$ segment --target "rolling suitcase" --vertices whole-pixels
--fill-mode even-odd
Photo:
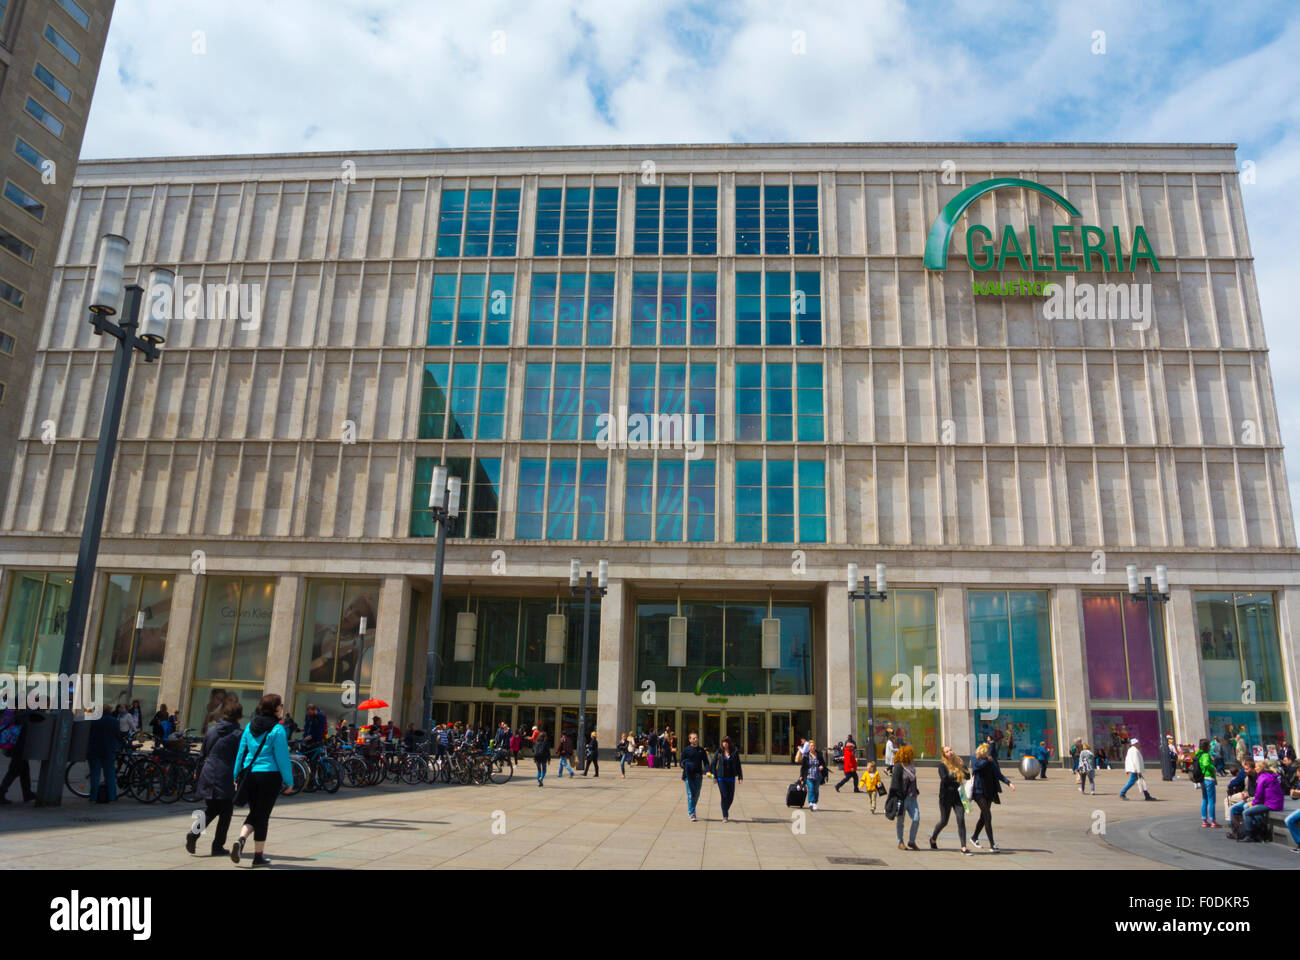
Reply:
[[[801,781],[795,781],[787,787],[786,802],[787,807],[801,808],[804,806],[807,794],[807,790],[805,784]]]

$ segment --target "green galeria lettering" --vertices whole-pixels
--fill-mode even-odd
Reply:
[[[1160,267],[1154,255],[1150,242],[1144,229],[1141,225],[1136,225],[1134,231],[1133,244],[1129,266],[1130,271],[1135,270],[1138,259],[1146,260],[1155,272],[1160,272]]]
[[[1004,228],[1001,248],[998,255],[997,268],[1000,272],[1004,269],[1009,250],[1014,251],[1014,256],[1020,265],[1021,269],[1026,271],[1030,269],[1018,240],[1016,237],[1014,227],[1008,223]]]
[[[1056,270],[1064,272],[1074,272],[1078,270],[1078,266],[1065,264],[1065,256],[1073,253],[1072,248],[1063,245],[1062,239],[1065,234],[1073,234],[1073,227],[1066,225],[1056,225],[1052,227],[1053,247],[1053,256],[1056,266]]]
[[[982,272],[993,269],[995,265],[991,241],[992,233],[988,228],[981,224],[972,224],[966,232],[967,254],[967,260],[973,270]],[[974,243],[977,234],[982,234],[985,241],[980,247],[980,251],[986,255],[986,259],[982,265],[976,261]],[[1000,262],[996,268],[1001,269]]]
[[[1114,261],[1107,257],[1105,232],[1099,227],[1092,225],[1083,225],[1081,229],[1083,270],[1090,273],[1093,269],[1092,264],[1093,254],[1096,253],[1100,255],[1103,271],[1115,269]],[[1090,237],[1095,237],[1095,242],[1090,243]]]

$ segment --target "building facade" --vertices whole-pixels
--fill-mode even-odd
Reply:
[[[0,357],[0,437],[17,437],[55,267],[56,255],[115,0],[0,0],[0,125],[6,130],[0,149]],[[15,447],[7,443],[0,445],[0,488],[8,485]]]
[[[1111,751],[1132,735],[1155,745],[1157,680],[1178,740],[1239,731],[1264,748],[1295,727],[1300,571],[1264,333],[1231,145],[842,144],[461,150],[83,162],[77,175],[16,445],[14,480],[0,520],[0,667],[55,667],[111,353],[85,322],[97,237],[111,231],[132,240],[128,274],[164,264],[179,274],[176,312],[160,362],[133,367],[82,665],[105,676],[107,696],[165,703],[201,728],[224,692],[283,692],[299,716],[309,700],[340,716],[353,690],[392,704],[380,714],[420,725],[434,556],[428,488],[437,462],[464,481],[463,509],[447,546],[435,679],[437,717],[577,730],[584,607],[568,590],[569,557],[609,561],[609,592],[593,604],[587,680],[589,721],[608,747],[624,729],[699,730],[708,744],[729,733],[750,759],[787,759],[798,736],[830,740],[898,732],[925,757],[993,735],[1001,747],[1084,738]],[[1124,586],[1126,563],[1168,566],[1171,596],[1150,617]],[[869,675],[865,602],[847,600],[847,563],[888,565],[887,599],[871,601]],[[1037,281],[1056,280],[1070,302],[1055,312]]]

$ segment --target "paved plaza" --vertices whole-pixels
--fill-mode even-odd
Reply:
[[[512,782],[498,786],[397,785],[280,799],[272,819],[268,850],[274,868],[669,869],[951,869],[970,870],[1223,868],[1226,861],[1251,866],[1300,868],[1300,860],[1281,845],[1233,844],[1219,831],[1198,832],[1195,790],[1185,781],[1151,784],[1162,802],[1121,801],[1116,794],[1125,777],[1118,771],[1100,772],[1097,796],[1081,797],[1063,770],[1047,781],[1022,782],[994,809],[999,855],[984,849],[962,857],[952,823],[940,840],[940,851],[929,851],[926,838],[937,817],[937,772],[921,768],[921,852],[898,851],[893,826],[882,814],[870,816],[866,795],[824,787],[819,811],[807,811],[804,832],[797,833],[783,798],[793,767],[751,765],[727,825],[721,821],[716,786],[705,780],[697,823],[687,820],[680,773],[636,768],[620,780],[617,764],[606,763],[601,778],[556,778],[554,762],[543,789],[536,787],[533,764],[525,760]],[[128,799],[106,807],[69,797],[58,810],[16,804],[0,810],[0,868],[121,870],[125,867],[204,870],[235,870],[227,858],[192,857],[182,848],[183,834],[198,804],[144,805]],[[1093,832],[1094,823],[1105,824],[1105,836]],[[243,816],[237,811],[232,836]]]

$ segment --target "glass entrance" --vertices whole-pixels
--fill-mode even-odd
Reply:
[[[791,724],[789,711],[775,711],[770,714],[771,730],[771,753],[774,761],[788,760],[793,755],[793,745],[791,739]]]
[[[766,740],[767,714],[760,712],[746,712],[745,717],[745,741],[743,748],[745,755],[757,759],[766,759],[767,753],[765,746]]]
[[[744,733],[744,713],[728,711],[724,714],[724,725],[726,736],[730,737],[734,749],[743,754],[745,746]]]
[[[721,739],[721,713],[717,711],[705,711],[703,715],[703,725],[702,744],[711,755],[718,749]]]

